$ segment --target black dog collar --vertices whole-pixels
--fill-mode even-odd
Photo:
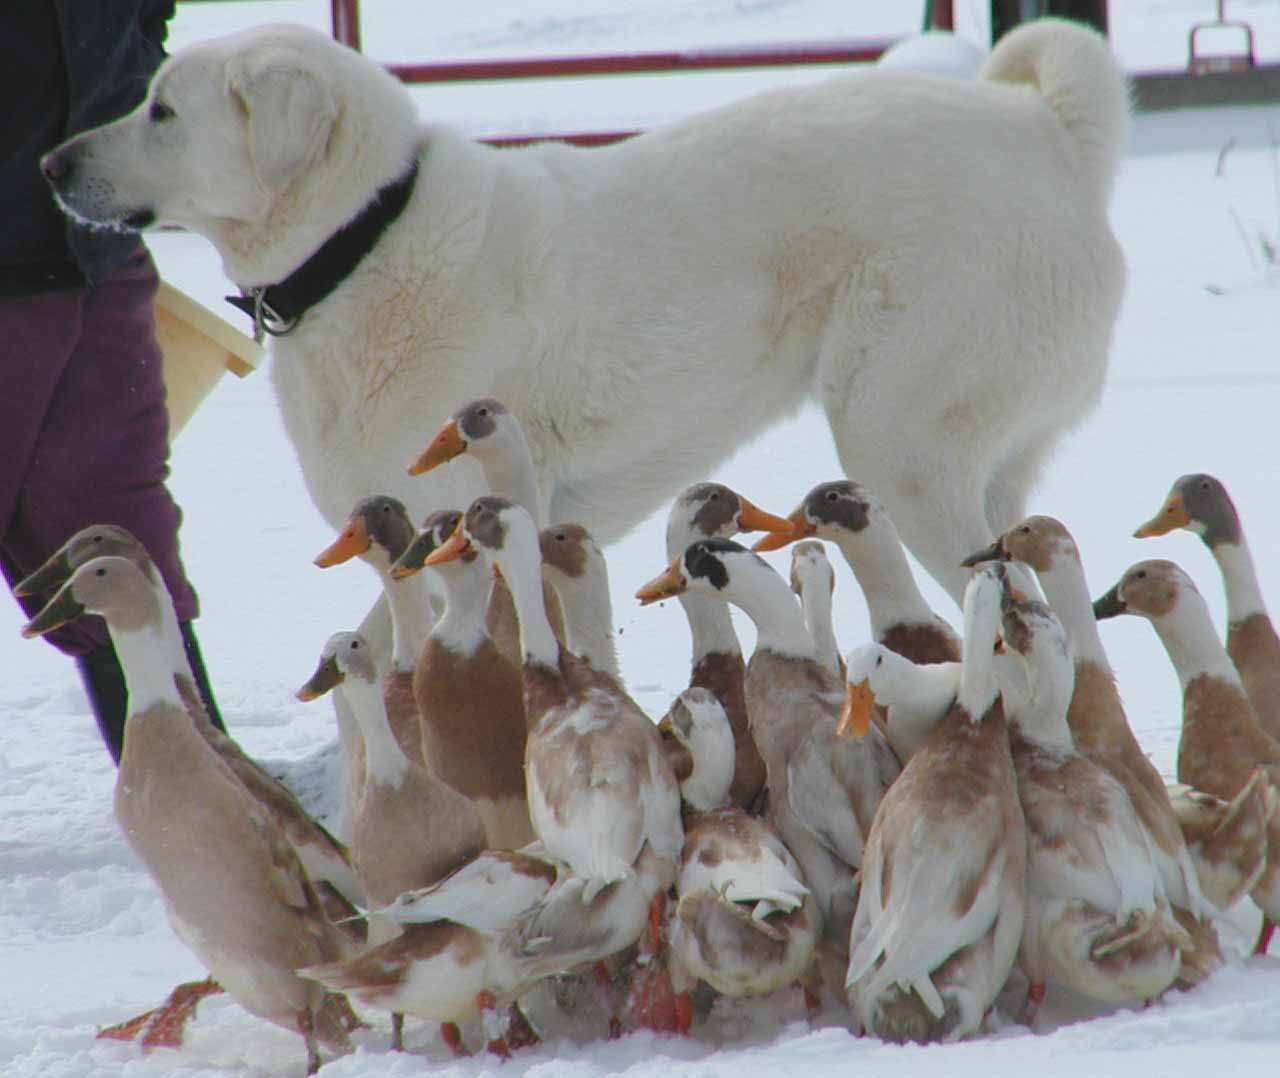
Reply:
[[[307,311],[328,296],[357,266],[376,244],[386,229],[403,211],[412,193],[418,173],[417,160],[401,177],[381,188],[359,214],[336,232],[309,258],[284,280],[272,285],[243,289],[241,296],[226,296],[227,301],[254,318],[254,339],[261,342],[264,333],[282,337],[293,331]]]

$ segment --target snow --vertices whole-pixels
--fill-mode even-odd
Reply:
[[[1129,538],[1182,472],[1208,470],[1223,479],[1241,511],[1268,598],[1278,590],[1275,414],[1280,407],[1278,270],[1261,265],[1258,237],[1280,240],[1279,110],[1236,108],[1137,116],[1112,215],[1132,271],[1106,391],[1097,413],[1067,440],[1032,499],[1031,510],[1059,515],[1075,533],[1095,595],[1140,557],[1171,556],[1192,573],[1220,620],[1224,612],[1217,570],[1199,540],[1184,532],[1145,542]],[[156,891],[119,836],[109,807],[114,771],[93,727],[72,665],[46,645],[20,640],[17,604],[0,606],[0,1064],[3,1076],[301,1075],[305,1061],[298,1038],[252,1017],[222,997],[204,1001],[181,1052],[95,1041],[94,1030],[158,1003],[175,983],[205,975],[168,927]],[[203,603],[200,636],[224,715],[247,750],[266,760],[303,762],[334,739],[332,709],[293,699],[330,633],[354,627],[377,593],[376,577],[355,564],[321,573],[310,559],[334,537],[307,500],[263,372],[242,381],[226,377],[174,446],[171,486],[185,513],[182,551]],[[1229,1065],[1234,1075],[1274,1075],[1280,1046],[1277,961],[1237,959],[1203,987],[1140,1010],[1090,1018],[1087,1004],[1050,996],[1035,1032],[1013,1025],[982,1041],[950,1047],[898,1048],[850,1037],[831,1004],[824,1029],[808,1030],[798,1000],[786,994],[743,1006],[721,1002],[687,1042],[640,1033],[616,1042],[573,1039],[563,1019],[545,1044],[501,1066],[502,1074],[604,1075],[777,1073],[960,1076],[1034,1070],[1041,1075],[1193,1074]],[[420,8],[410,0],[366,0],[365,50],[382,59],[569,52],[901,34],[916,28],[915,6],[832,0],[565,0],[537,11],[519,0]],[[821,77],[817,70],[581,82],[415,89],[425,114],[479,133],[650,122],[738,96],[766,83]],[[686,681],[687,633],[676,603],[640,611],[631,594],[664,565],[663,519],[653,518],[608,551],[623,673],[641,705],[657,716]],[[814,483],[839,475],[824,419],[814,408],[759,436],[715,474],[763,507],[785,515]],[[1176,678],[1149,625],[1118,618],[1102,628],[1138,738],[1164,774],[1172,776],[1181,711]],[[1212,3],[1185,0],[1120,0],[1111,4],[1115,46],[1131,71],[1183,65],[1189,23],[1212,16]],[[387,1054],[387,1018],[373,1013],[354,1054],[325,1066],[329,1078],[497,1072],[494,1060],[452,1061],[429,1025],[409,1022],[407,1055]],[[181,4],[172,46],[262,21],[300,20],[327,29],[327,3]],[[166,276],[216,309],[229,289],[207,243],[166,233],[151,243]],[[867,639],[866,613],[848,571],[837,556],[836,631],[844,649]],[[1280,4],[1259,0],[1229,4],[1227,14],[1254,22],[1260,59],[1280,59]],[[1238,953],[1256,929],[1258,912],[1246,902],[1223,927]],[[983,41],[977,0],[957,0],[961,33]],[[949,616],[957,614],[940,589],[924,579],[927,598]],[[312,766],[309,798],[323,800],[322,775]],[[746,647],[753,640],[749,622],[737,622]]]

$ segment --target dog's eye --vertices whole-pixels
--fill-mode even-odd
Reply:
[[[160,123],[172,118],[175,116],[174,110],[167,105],[157,100],[152,102],[149,112],[149,117],[152,122]]]

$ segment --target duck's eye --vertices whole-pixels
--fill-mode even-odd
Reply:
[[[360,646],[358,641],[353,641],[350,646],[352,650],[358,650]]]
[[[719,491],[712,491],[708,496],[708,500],[713,501],[718,500],[719,496]]]
[[[557,542],[565,542],[567,537],[565,533],[561,532],[556,534],[555,538]]]
[[[883,656],[877,656],[876,665],[878,667],[882,665],[883,661]]]
[[[482,407],[478,409],[476,414],[480,417],[486,417],[491,413],[487,407]]]
[[[156,100],[150,105],[149,116],[150,120],[155,123],[161,123],[174,117],[175,113],[173,109],[160,101]]]
[[[99,577],[103,577],[107,575],[107,570],[104,568],[99,568],[94,574]]]
[[[1027,535],[1031,535],[1031,530],[1030,526],[1024,525],[1020,530],[1022,534]]]
[[[91,540],[95,543],[101,543],[103,540],[103,536],[99,535],[94,535]]]
[[[1209,481],[1205,480],[1201,482],[1201,489],[1205,491],[1209,490],[1211,485],[1210,485]]]
[[[829,491],[826,495],[826,499],[830,502],[834,502],[838,500],[839,496],[836,491]]]
[[[1147,571],[1143,570],[1136,573],[1135,575],[1137,579],[1144,579],[1148,576]]]

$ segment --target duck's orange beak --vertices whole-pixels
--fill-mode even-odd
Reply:
[[[444,463],[466,451],[467,444],[460,434],[456,420],[450,419],[444,424],[433,438],[425,451],[412,461],[407,467],[408,475],[415,476],[422,474]]]
[[[1161,509],[1153,518],[1138,528],[1134,533],[1135,538],[1144,538],[1160,536],[1179,528],[1187,527],[1193,522],[1187,510],[1181,493],[1175,491],[1168,496]]]
[[[846,684],[845,697],[836,731],[837,737],[852,738],[861,738],[866,735],[875,711],[875,698],[866,679],[859,682]]]
[[[474,550],[465,530],[465,518],[460,520],[448,539],[429,554],[423,564],[429,566],[459,559]]]
[[[371,541],[363,519],[359,517],[353,517],[334,542],[314,558],[314,564],[322,569],[338,565],[369,550]]]
[[[796,508],[785,521],[786,528],[771,531],[753,544],[751,548],[754,552],[765,552],[780,549],[794,542],[812,535],[816,532],[816,527],[806,519],[803,508]]]
[[[687,584],[679,568],[680,558],[676,557],[662,573],[637,590],[635,596],[643,606],[684,593],[687,589]]]
[[[791,521],[763,510],[739,494],[741,508],[738,517],[738,525],[742,532],[764,531],[772,533],[790,533],[793,528]]]
[[[309,702],[319,698],[344,680],[343,675],[333,657],[321,661],[311,678],[301,687],[295,693],[296,698],[303,702]]]

